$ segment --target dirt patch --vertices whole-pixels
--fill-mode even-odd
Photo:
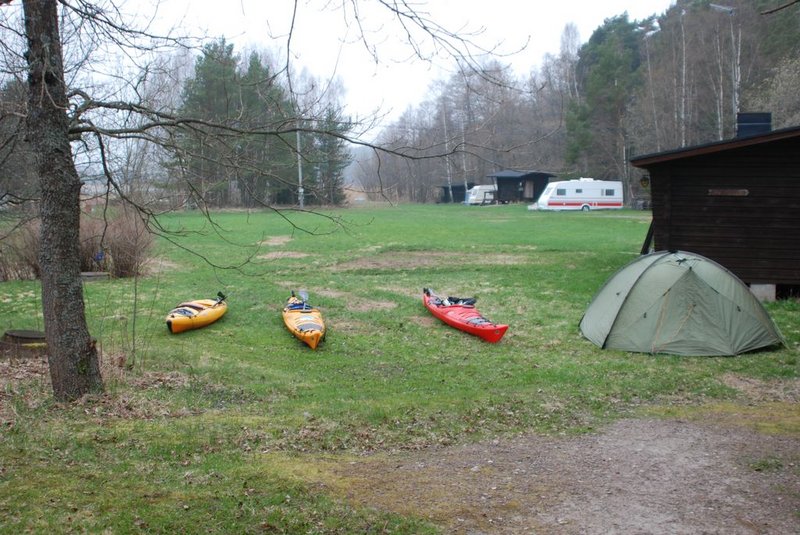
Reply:
[[[743,377],[733,374],[727,374],[722,378],[722,382],[728,386],[737,390],[743,394],[748,400],[761,403],[765,402],[774,401],[800,403],[800,379],[780,381],[764,381],[753,378]]]
[[[181,372],[172,371],[168,372],[146,372],[142,375],[132,376],[128,379],[131,385],[135,386],[137,390],[158,389],[168,388],[173,389],[185,388],[189,386],[190,380],[188,376]]]
[[[414,323],[422,325],[427,327],[434,326],[438,326],[442,325],[442,321],[429,315],[427,316],[414,316],[413,319]]]
[[[259,259],[265,259],[269,260],[272,259],[295,258],[304,258],[309,256],[309,254],[301,252],[291,251],[276,251],[261,255],[258,256]]]
[[[418,299],[421,301],[422,299],[422,288],[415,288],[404,286],[383,286],[378,288],[384,291],[402,296]]]
[[[346,297],[351,294],[345,292],[336,290],[326,289],[321,289],[314,292],[324,297],[335,298],[341,298]]]
[[[15,409],[10,405],[11,399],[16,399],[23,403],[30,404],[42,397],[41,393],[49,386],[49,371],[46,356],[32,354],[20,358],[18,350],[13,353],[2,351],[0,355],[0,422],[7,425],[16,419]]]
[[[329,326],[329,332],[335,329],[337,333],[355,334],[369,332],[370,330],[374,330],[374,327],[368,325],[362,322],[354,321],[343,321],[339,320],[333,325]]]
[[[157,275],[161,273],[171,272],[178,269],[179,267],[177,263],[161,258],[149,258],[144,262],[143,270],[146,275]]]
[[[405,270],[423,267],[434,267],[454,258],[455,253],[411,251],[407,252],[389,252],[363,257],[340,263],[333,267],[333,271],[345,271],[361,269],[383,270],[388,269],[400,269]],[[456,255],[460,264],[487,265],[514,265],[529,262],[528,257],[521,255],[497,253],[493,254],[465,253]]]
[[[634,533],[717,533],[722,534],[797,533],[800,504],[800,454],[796,437],[764,435],[743,427],[719,427],[702,423],[654,419],[636,419],[617,422],[598,433],[577,438],[550,438],[533,435],[436,450],[374,457],[334,466],[335,485],[354,504],[427,517],[452,533],[476,534],[547,533],[581,534]]]
[[[52,390],[47,359],[46,355],[31,353],[24,358],[16,357],[0,358],[0,422],[6,425],[14,425],[17,418],[16,411],[10,402],[13,400],[31,407],[39,406],[52,397]],[[184,416],[195,412],[185,408],[175,411],[168,408],[166,404],[137,395],[116,395],[106,394],[86,396],[76,403],[85,406],[87,413],[100,417],[135,419],[147,419],[166,416]],[[151,371],[138,375],[130,373],[126,368],[127,363],[124,355],[102,355],[101,360],[101,374],[106,385],[114,383],[129,383],[135,392],[153,389],[171,389],[186,388],[189,384],[189,376],[179,372],[165,372]]]
[[[279,246],[284,245],[289,242],[293,238],[290,236],[272,236],[260,242],[260,245],[273,246]]]
[[[364,298],[343,291],[327,289],[322,289],[315,292],[317,294],[324,297],[347,300],[347,309],[358,312],[365,312],[387,310],[391,310],[399,306],[396,302],[388,300],[380,300]]]
[[[399,305],[393,301],[381,300],[372,300],[356,298],[348,302],[348,309],[358,312],[385,311],[395,309]]]

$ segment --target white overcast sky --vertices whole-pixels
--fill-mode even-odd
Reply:
[[[438,57],[433,65],[422,61],[406,61],[412,54],[411,49],[402,45],[398,23],[389,20],[388,11],[373,0],[359,0],[362,21],[368,32],[368,38],[381,61],[377,65],[365,51],[363,44],[355,41],[356,34],[352,23],[348,29],[340,8],[344,0],[297,0],[298,11],[292,38],[292,59],[295,69],[306,68],[314,78],[327,79],[337,75],[346,89],[345,102],[351,115],[366,116],[379,108],[390,120],[424,99],[432,82],[448,77],[443,68],[452,68],[454,61]],[[567,23],[576,23],[582,44],[608,18],[627,12],[632,21],[665,12],[675,0],[409,0],[410,4],[449,30],[484,30],[473,39],[488,48],[498,43],[504,53],[520,52],[499,59],[512,65],[517,75],[525,75],[540,64],[545,53],[559,54],[562,31]],[[169,25],[182,21],[180,27],[184,32],[197,31],[212,37],[224,36],[234,43],[239,52],[248,47],[285,51],[294,0],[150,0],[159,3],[158,22]],[[147,6],[147,2],[137,0],[127,6]]]

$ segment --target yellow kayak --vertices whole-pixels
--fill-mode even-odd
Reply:
[[[308,297],[304,292],[299,292],[299,298],[293,291],[283,310],[283,319],[286,326],[293,335],[313,349],[315,349],[319,343],[325,336],[326,329],[320,310],[309,305],[307,301]]]
[[[172,309],[166,317],[166,323],[168,328],[171,333],[175,334],[189,330],[204,327],[216,321],[226,313],[227,309],[227,304],[225,301],[225,296],[219,291],[217,299],[203,299],[184,302]]]

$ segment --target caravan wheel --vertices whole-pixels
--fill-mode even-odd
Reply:
[[[581,209],[582,211],[586,212],[590,211],[590,206],[588,205],[583,205]]]

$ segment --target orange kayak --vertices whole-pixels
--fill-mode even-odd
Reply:
[[[226,313],[228,304],[225,301],[225,296],[219,291],[217,299],[203,299],[184,302],[172,309],[166,317],[166,324],[170,332],[175,334],[189,330],[201,328],[206,326],[216,321]]]
[[[284,322],[288,330],[297,338],[315,350],[320,341],[325,338],[326,328],[321,313],[318,308],[312,306],[307,302],[308,298],[307,293],[300,291],[298,297],[293,291],[287,302],[282,313]]]

